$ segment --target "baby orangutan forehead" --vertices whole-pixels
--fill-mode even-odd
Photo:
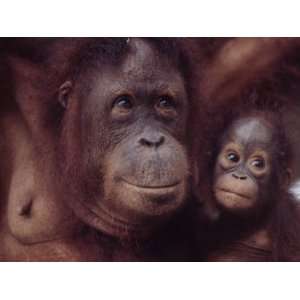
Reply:
[[[229,129],[227,133],[227,137],[229,137],[233,140],[245,145],[245,146],[252,145],[256,145],[267,146],[272,145],[272,141],[274,137],[274,130],[270,124],[264,120],[260,118],[252,117],[247,118],[243,118],[239,119],[232,124]]]

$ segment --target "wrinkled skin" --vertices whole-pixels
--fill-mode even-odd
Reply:
[[[63,150],[62,173],[72,196],[65,199],[78,217],[86,223],[106,233],[120,238],[143,237],[148,235],[162,222],[167,220],[185,204],[188,187],[189,165],[186,146],[186,123],[188,115],[186,91],[182,75],[148,43],[139,39],[131,39],[129,52],[119,66],[103,66],[101,71],[93,69],[88,74],[90,80],[88,94],[80,93],[81,82],[67,81],[61,86],[59,100],[65,108],[61,141]]]
[[[221,209],[239,214],[245,213],[249,215],[259,209],[260,211],[266,203],[269,189],[272,182],[272,165],[273,153],[275,153],[274,144],[272,143],[274,136],[274,130],[271,125],[262,119],[254,117],[240,119],[234,122],[231,127],[227,130],[222,140],[222,144],[220,152],[218,156],[215,168],[214,191],[216,200]]]
[[[76,42],[60,41],[36,62],[29,57],[11,53],[8,60],[12,75],[13,93],[7,96],[0,124],[4,149],[2,156],[2,167],[1,194],[4,200],[1,205],[1,227],[0,260],[90,261],[103,260],[156,260],[188,257],[185,243],[183,252],[178,245],[178,231],[173,235],[172,222],[176,223],[184,205],[189,187],[190,164],[187,143],[186,124],[189,106],[184,77],[176,66],[149,44],[138,39],[132,39],[129,52],[120,64],[111,65],[109,61],[97,70],[93,65],[83,76],[84,82],[67,77],[75,59],[89,39]],[[127,96],[135,103],[128,114]],[[143,241],[131,238],[148,237],[159,226],[160,230]],[[121,87],[126,91],[117,91]],[[56,162],[61,162],[59,169]],[[101,43],[104,39],[96,39]]]
[[[300,226],[298,205],[292,195],[288,193],[289,183],[289,169],[291,162],[289,141],[282,127],[281,115],[270,112],[254,110],[247,115],[244,114],[233,122],[225,131],[220,141],[220,147],[216,153],[215,170],[213,175],[212,188],[214,195],[211,200],[214,204],[215,218],[206,223],[202,223],[198,213],[197,251],[208,261],[298,261],[300,256],[300,243],[299,234]],[[203,244],[208,246],[201,254]]]

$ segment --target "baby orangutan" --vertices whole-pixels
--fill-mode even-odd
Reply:
[[[217,217],[206,231],[208,246],[207,259],[213,261],[257,261],[300,260],[300,217],[296,202],[288,192],[288,185],[290,174],[289,168],[291,157],[287,140],[282,127],[278,114],[263,112],[254,112],[244,117],[237,118],[224,132],[216,156],[214,174],[212,179],[214,196],[211,204],[217,209]]]

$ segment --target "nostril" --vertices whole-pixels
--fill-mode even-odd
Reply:
[[[164,136],[160,136],[157,138],[152,140],[145,138],[141,138],[139,141],[141,145],[149,147],[156,147],[156,148],[163,144],[165,140],[165,137]]]
[[[164,143],[165,137],[164,136],[160,136],[159,140],[158,141],[157,143],[156,141],[156,147],[158,147]]]
[[[140,142],[141,145],[150,147],[151,145],[152,147],[152,143],[146,139],[145,138],[141,138],[139,142]]]
[[[235,179],[246,180],[247,178],[247,176],[243,175],[238,175],[234,173],[232,173],[232,175]]]

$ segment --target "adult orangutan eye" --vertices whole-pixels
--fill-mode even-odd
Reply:
[[[119,96],[115,99],[113,104],[113,108],[117,108],[123,110],[128,110],[132,109],[133,105],[133,100],[131,96],[129,95],[122,95],[120,96]]]
[[[236,163],[239,162],[240,158],[239,155],[233,152],[231,152],[227,154],[227,159],[232,162]]]
[[[251,164],[252,166],[258,169],[263,169],[265,167],[265,163],[264,159],[256,159],[252,161]]]
[[[158,100],[157,107],[161,109],[172,109],[176,107],[176,105],[174,99],[170,96],[168,95],[165,95],[161,96]]]

